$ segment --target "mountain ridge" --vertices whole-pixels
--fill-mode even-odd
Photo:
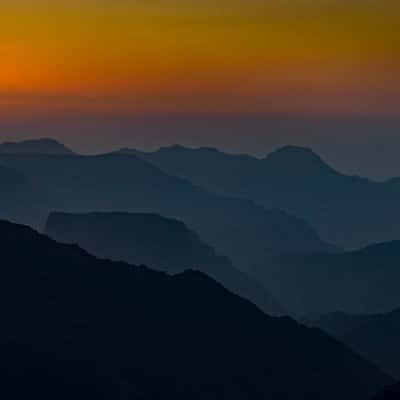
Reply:
[[[397,283],[400,278],[400,241],[392,241],[368,246],[359,250],[340,252],[333,254],[285,255],[268,258],[254,268],[251,273],[286,307],[301,315],[313,313],[326,313],[338,311],[355,314],[387,313],[400,305],[400,295],[397,288]]]
[[[393,381],[390,377],[318,329],[307,328],[289,318],[270,318],[252,304],[231,293],[202,273],[190,271],[174,276],[140,267],[97,259],[76,246],[61,244],[26,227],[0,221],[0,235],[2,246],[2,264],[0,270],[0,291],[4,308],[0,345],[2,352],[0,363],[2,388],[21,398],[30,394],[36,399],[69,398],[74,393],[83,399],[91,395],[101,399],[117,398],[122,400],[139,397],[145,400],[166,398],[204,400],[273,398],[277,400],[292,398],[315,400],[323,399],[363,400]]]
[[[0,153],[7,153],[28,154],[32,153],[41,154],[66,155],[71,155],[75,154],[72,150],[56,140],[49,138],[41,138],[37,139],[33,139],[21,141],[7,142],[0,143]]]
[[[188,269],[196,269],[205,273],[222,284],[231,291],[253,302],[265,312],[271,315],[278,315],[283,314],[283,310],[261,285],[235,267],[228,258],[217,254],[214,249],[203,241],[196,232],[189,229],[183,222],[155,214],[127,213],[104,213],[72,214],[53,212],[48,217],[45,229],[46,234],[59,242],[68,243],[76,243],[90,253],[98,257],[110,259],[116,261],[123,261],[136,265],[147,265],[154,269],[172,274],[180,273]]]
[[[321,240],[313,228],[301,219],[279,210],[266,209],[247,200],[232,198],[207,191],[184,179],[166,173],[151,163],[131,155],[111,154],[92,156],[84,156],[78,155],[64,156],[33,154],[0,154],[0,163],[21,172],[46,189],[53,201],[48,211],[56,210],[70,212],[114,211],[137,212],[151,212],[182,220],[220,253],[229,256],[239,268],[246,269],[251,260],[261,260],[268,252],[306,252],[334,250],[334,247]],[[45,224],[43,219],[40,229]]]
[[[185,178],[204,188],[221,194],[248,199],[267,208],[278,208],[304,219],[314,227],[323,239],[341,248],[349,249],[362,247],[371,242],[380,242],[400,238],[400,216],[397,205],[400,200],[400,186],[397,179],[381,182],[354,175],[347,175],[336,170],[311,149],[297,146],[285,146],[262,158],[229,154],[218,151],[211,153],[202,149],[187,149],[183,147],[178,151],[172,148],[149,152],[135,151],[131,153],[152,163],[168,173]]]

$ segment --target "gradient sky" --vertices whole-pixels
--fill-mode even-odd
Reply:
[[[0,119],[31,115],[84,114],[90,113],[131,114],[161,113],[273,114],[396,117],[400,116],[400,2],[396,0],[181,0],[3,0],[0,21]]]

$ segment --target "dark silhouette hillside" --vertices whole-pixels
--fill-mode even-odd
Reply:
[[[273,318],[267,316],[249,302],[231,293],[201,272],[188,271],[173,277],[141,267],[96,259],[76,246],[60,244],[25,227],[0,221],[0,235],[2,247],[2,261],[0,269],[0,285],[2,318],[0,372],[2,397],[41,399],[67,398],[126,399],[216,399],[272,399],[276,400],[299,399],[308,400],[367,399],[392,381],[375,367],[320,330],[307,328],[288,318]]]
[[[313,229],[301,219],[293,217],[279,210],[268,210],[249,201],[233,199],[207,192],[185,180],[168,175],[149,163],[131,155],[72,156],[0,154],[0,164],[19,170],[31,179],[46,188],[53,201],[49,210],[72,212],[113,211],[155,213],[182,220],[220,253],[229,256],[238,267],[243,268],[265,258],[266,254],[274,253],[326,251],[333,248],[321,240]]]
[[[0,144],[0,153],[4,153],[21,154],[25,153],[40,154],[67,155],[75,154],[71,150],[64,145],[60,143],[55,140],[47,138],[41,138],[43,139],[29,140],[18,142],[5,142]]]
[[[368,359],[373,361],[377,365],[392,376],[400,380],[400,308],[385,314],[361,315],[352,315],[340,313],[325,314],[311,320],[311,324],[322,329],[345,343]]]
[[[375,400],[396,400],[400,399],[400,384],[396,384],[398,385],[393,385],[386,388],[376,396],[372,399]]]
[[[400,305],[400,292],[397,287],[400,280],[400,241],[372,245],[360,250],[335,254],[293,255],[271,257],[253,269],[252,274],[258,278],[284,306],[300,314],[333,312],[338,310],[350,313],[363,314],[389,312]]]
[[[180,146],[173,146],[149,153],[126,149],[120,152],[127,154],[134,154],[152,163],[166,172],[187,179],[204,188],[221,194],[249,199],[268,208],[279,208],[291,214],[303,218],[316,228],[322,238],[343,248],[352,248],[361,247],[373,242],[379,242],[400,239],[400,213],[398,205],[400,201],[400,185],[396,179],[380,183],[356,176],[345,175],[335,170],[323,161],[319,156],[309,149],[293,146],[287,146],[276,151],[261,159],[243,155],[233,155],[207,148],[191,149]]]
[[[267,293],[265,289],[245,274],[234,267],[228,257],[218,256],[213,248],[203,242],[197,234],[189,229],[185,224],[177,220],[152,214],[105,213],[77,214],[51,213],[46,225],[46,234],[58,241],[68,243],[75,243],[95,256],[138,265],[147,265],[155,269],[174,274],[190,269],[202,271],[222,284],[229,290],[250,300],[269,314],[275,315],[284,313],[282,309]]]

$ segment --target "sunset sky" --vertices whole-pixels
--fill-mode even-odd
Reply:
[[[181,0],[30,0],[3,0],[0,18],[0,113],[10,115],[39,115],[101,113],[121,114],[172,113],[257,114],[303,114],[396,117],[400,115],[400,2],[396,0],[217,0],[213,1]]]

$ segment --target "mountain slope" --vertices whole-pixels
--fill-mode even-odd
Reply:
[[[366,358],[373,361],[377,365],[392,376],[400,380],[400,348],[399,344],[400,332],[400,309],[385,314],[363,315],[351,315],[340,313],[322,315],[312,320],[311,324],[322,329],[364,356]]]
[[[46,226],[46,234],[58,241],[65,243],[75,243],[92,254],[96,256],[137,265],[147,265],[159,270],[172,274],[180,273],[188,269],[192,269],[202,271],[222,284],[229,290],[246,298],[256,304],[267,313],[273,315],[282,314],[282,310],[279,306],[267,293],[265,289],[245,274],[234,267],[228,258],[217,255],[213,248],[204,243],[196,233],[188,229],[185,224],[177,220],[163,217],[153,214],[105,213],[77,214],[53,213],[49,216]]]
[[[0,153],[4,153],[21,154],[25,153],[42,154],[65,155],[70,155],[74,154],[71,150],[64,145],[60,143],[55,140],[47,138],[41,138],[43,139],[29,140],[17,142],[5,142],[0,144]]]
[[[306,328],[288,318],[270,318],[250,303],[230,293],[202,273],[190,271],[172,277],[162,273],[114,262],[98,260],[75,246],[59,244],[27,228],[0,221],[0,235],[2,247],[2,261],[0,271],[0,291],[2,316],[0,374],[2,389],[17,399],[27,395],[34,399],[73,398],[128,399],[180,399],[209,400],[225,398],[233,400],[271,398],[276,400],[299,399],[309,400],[366,399],[392,381],[376,368],[319,330]]]
[[[22,222],[34,225],[40,221],[46,216],[46,212],[48,201],[44,192],[38,186],[33,183],[23,174],[15,170],[0,165],[0,188],[1,192],[0,199],[0,218],[8,219],[17,222],[22,223]]]
[[[179,146],[173,146],[150,153],[145,153],[126,149],[121,152],[134,154],[154,164],[168,173],[185,178],[209,190],[226,195],[250,199],[268,208],[279,208],[291,214],[303,218],[316,228],[322,238],[343,248],[352,248],[364,246],[372,242],[380,242],[400,238],[400,212],[398,206],[400,199],[400,186],[397,179],[381,183],[355,176],[348,176],[340,173],[328,165],[316,154],[309,149],[293,146],[285,146],[262,159],[241,155],[231,155],[212,149],[190,149]]]
[[[368,246],[363,249],[355,251],[335,254],[292,255],[269,258],[254,268],[252,272],[284,306],[300,314],[333,312],[338,310],[350,313],[363,314],[389,312],[400,305],[400,293],[398,289],[398,283],[400,279],[400,241],[396,241]]]
[[[166,174],[151,164],[131,155],[71,156],[35,155],[20,155],[0,154],[0,163],[23,172],[27,176],[41,184],[52,195],[53,203],[51,209],[70,212],[114,211],[156,213],[181,220],[197,232],[220,253],[229,256],[238,267],[244,268],[271,253],[324,251],[333,248],[321,240],[313,229],[303,221],[278,210],[267,210],[248,201],[232,199],[207,192],[182,179]]]

